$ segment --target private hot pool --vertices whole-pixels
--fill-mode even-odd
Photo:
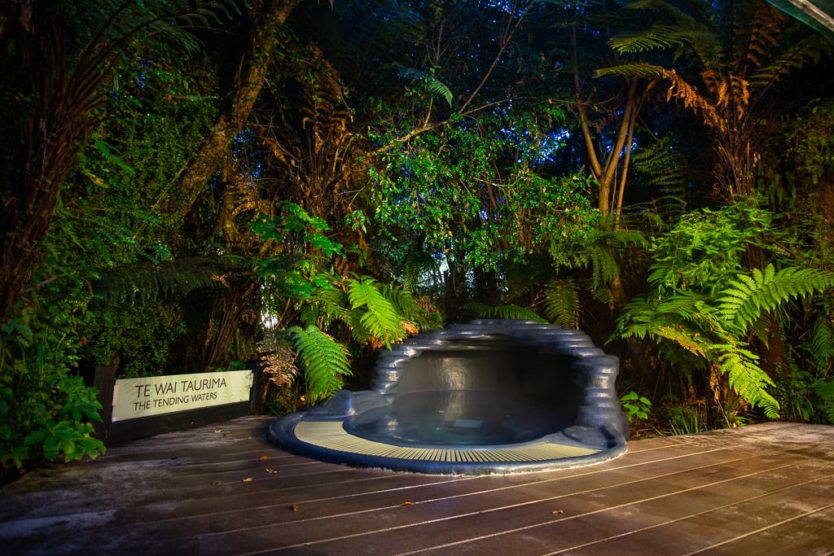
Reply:
[[[413,337],[379,355],[372,390],[356,392],[342,391],[325,404],[275,420],[269,431],[270,440],[296,453],[326,461],[366,467],[439,474],[477,474],[521,472],[593,464],[624,454],[628,427],[614,388],[618,367],[618,358],[603,353],[583,332],[527,321],[505,320],[477,320]]]

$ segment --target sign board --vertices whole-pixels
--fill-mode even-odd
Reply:
[[[249,401],[253,375],[251,370],[216,372],[125,379],[116,380],[113,392],[113,403],[112,422],[118,421],[227,404]]]

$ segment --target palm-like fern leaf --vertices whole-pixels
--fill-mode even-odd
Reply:
[[[394,341],[401,339],[404,335],[401,319],[391,302],[381,293],[373,279],[366,278],[360,281],[354,279],[348,280],[348,295],[352,310],[363,309],[364,311],[359,320],[361,324],[372,336],[377,338],[387,345]]]
[[[722,293],[723,297],[718,300],[717,314],[737,331],[745,331],[759,316],[772,310],[792,298],[803,297],[834,286],[834,273],[805,268],[788,267],[777,271],[769,263],[763,271],[755,269],[749,274],[739,274]]]
[[[811,355],[819,372],[825,373],[831,369],[834,364],[834,325],[826,319],[818,317],[813,324],[811,330],[810,345]]]
[[[547,285],[545,290],[544,309],[545,316],[552,322],[560,326],[567,328],[578,328],[579,324],[580,308],[580,304],[577,286],[575,280],[565,279],[552,279]]]
[[[400,68],[398,74],[400,78],[417,83],[432,95],[439,96],[443,98],[450,107],[453,99],[453,94],[450,88],[444,83],[435,77],[434,72],[430,70],[426,71],[413,68]]]
[[[594,74],[597,77],[611,76],[632,77],[637,77],[647,79],[656,79],[664,77],[665,68],[652,64],[644,62],[636,62],[632,63],[625,63],[597,69]]]
[[[295,325],[288,330],[303,368],[307,385],[308,397],[313,401],[332,395],[342,387],[342,377],[352,375],[347,356],[347,349],[341,344],[315,326],[311,325],[304,329]]]
[[[108,300],[116,302],[138,299],[148,300],[177,294],[183,295],[200,288],[217,285],[221,276],[230,270],[227,262],[206,257],[191,257],[162,262],[158,264],[138,263],[122,266],[103,276],[96,285],[96,289]]]
[[[730,386],[744,399],[750,403],[763,409],[768,417],[774,419],[779,417],[779,405],[775,398],[767,392],[766,387],[775,385],[773,380],[755,363],[759,358],[748,350],[728,344],[713,346],[717,353],[717,359],[722,373],[727,374]]]
[[[340,289],[333,287],[317,288],[313,293],[306,301],[307,303],[302,314],[302,322],[309,324],[318,323],[325,327],[329,326],[332,322],[337,321],[350,322],[350,318],[349,311],[346,306],[347,300],[345,293]]]

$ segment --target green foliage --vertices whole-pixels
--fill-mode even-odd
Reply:
[[[342,377],[351,375],[350,365],[347,358],[348,354],[346,348],[330,336],[311,324],[306,329],[296,326],[287,329],[304,370],[304,375],[307,386],[307,394],[311,402],[331,396],[342,387]]]
[[[417,84],[418,88],[422,89],[431,95],[435,95],[442,98],[446,101],[447,105],[451,107],[453,98],[453,94],[447,85],[435,77],[435,69],[423,70],[401,67],[398,72],[400,78]]]
[[[25,466],[45,460],[54,460],[62,456],[65,461],[79,460],[86,456],[94,458],[105,450],[103,443],[92,436],[93,429],[89,421],[101,421],[98,412],[101,408],[94,389],[86,387],[80,377],[70,376],[67,367],[48,360],[53,353],[46,352],[43,335],[37,335],[24,322],[13,319],[5,323],[0,334],[0,468],[4,477]]]
[[[347,281],[349,302],[354,311],[361,311],[359,322],[363,331],[366,331],[368,336],[378,338],[387,346],[392,342],[401,339],[405,334],[400,316],[392,304],[380,291],[374,280],[365,277],[364,281],[352,279]]]
[[[466,309],[472,312],[477,316],[481,318],[511,319],[530,320],[541,323],[547,323],[547,320],[544,319],[531,309],[514,305],[491,306],[476,302],[471,302],[466,305]]]
[[[728,328],[739,331],[748,330],[761,314],[771,311],[792,298],[800,298],[834,286],[834,273],[820,271],[813,269],[787,268],[776,271],[772,264],[768,264],[763,271],[754,268],[749,275],[739,274],[736,280],[730,281],[730,286],[722,292],[723,297],[717,300],[717,314],[723,322],[729,323]]]
[[[695,434],[707,431],[708,429],[706,421],[699,408],[685,406],[683,407],[672,407],[670,410],[670,434],[674,436],[680,435]]]
[[[540,170],[556,157],[561,144],[547,135],[549,129],[559,125],[565,118],[565,113],[549,104],[542,104],[529,111],[496,110],[466,119],[453,119],[449,125],[424,134],[385,153],[381,164],[368,172],[374,185],[374,221],[380,232],[388,237],[418,237],[424,253],[442,255],[455,264],[495,271],[504,261],[520,262],[534,252],[560,253],[576,242],[583,242],[590,228],[599,218],[592,204],[593,179],[586,174],[545,177]],[[371,137],[385,143],[392,139],[386,135]]]
[[[546,284],[544,295],[544,315],[553,323],[566,328],[578,328],[581,306],[576,282],[569,279],[552,279]]]
[[[652,404],[650,400],[634,391],[631,391],[620,397],[621,404],[628,418],[629,422],[633,422],[637,420],[644,420],[648,419]]]
[[[664,291],[674,291],[688,289],[713,291],[727,286],[729,281],[742,266],[742,258],[749,245],[778,248],[772,236],[773,216],[770,212],[744,203],[735,203],[716,211],[705,209],[684,214],[666,234],[656,237],[651,248],[655,260],[648,278],[649,282]],[[765,245],[765,236],[770,236],[770,241]]]
[[[668,341],[694,354],[727,376],[730,386],[744,399],[753,405],[761,407],[769,417],[777,418],[779,403],[766,389],[775,383],[758,365],[759,357],[749,347],[751,328],[758,319],[796,298],[808,296],[834,286],[834,273],[812,269],[789,267],[777,271],[771,263],[762,270],[740,271],[742,251],[762,233],[756,226],[744,233],[731,224],[737,215],[752,214],[745,208],[741,212],[729,207],[721,213],[729,213],[730,219],[724,214],[704,211],[704,221],[697,221],[694,214],[688,215],[659,242],[657,249],[666,256],[657,258],[649,277],[657,288],[650,296],[634,298],[618,323],[618,334],[623,337],[652,338],[658,341]],[[769,220],[763,212],[757,211],[751,222],[758,225]],[[700,236],[692,230],[700,230]]]

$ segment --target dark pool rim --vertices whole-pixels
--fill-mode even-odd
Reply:
[[[497,462],[493,461],[479,462],[441,461],[390,457],[337,450],[309,443],[297,438],[294,431],[297,425],[305,416],[304,412],[289,414],[272,422],[268,430],[268,437],[270,441],[281,446],[294,454],[327,462],[362,468],[376,468],[394,471],[442,475],[476,475],[529,473],[588,466],[605,462],[623,455],[627,450],[627,446],[624,442],[588,455],[561,457],[545,460],[525,460]],[[531,441],[517,444],[492,446],[467,446],[466,450],[495,449],[530,446],[541,441]],[[342,423],[344,419],[330,419],[329,421]],[[426,444],[425,448],[438,448]],[[396,444],[385,442],[394,448]]]

